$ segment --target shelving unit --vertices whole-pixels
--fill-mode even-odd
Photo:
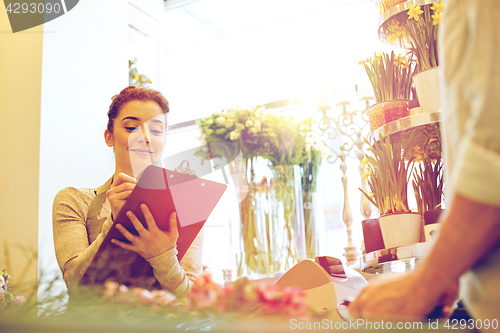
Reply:
[[[433,3],[433,0],[409,0],[392,7],[381,15],[378,20],[378,31],[379,39],[383,42],[387,42],[387,37],[384,32],[384,26],[388,23],[389,19],[395,16],[408,10],[414,6],[421,6],[431,4]],[[403,39],[403,45],[397,41],[392,44],[406,49],[410,46],[409,42]]]
[[[415,114],[395,120],[380,127],[368,135],[368,139],[372,144],[379,140],[386,137],[390,137],[392,142],[401,142],[404,148],[408,143],[411,138],[411,145],[414,147],[440,148],[439,133],[437,135],[438,140],[435,139],[436,134],[439,130],[441,115],[441,110],[436,109],[431,112]],[[378,274],[392,272],[401,272],[412,270],[419,259],[427,253],[431,247],[431,243],[417,243],[407,246],[378,250],[368,253],[362,255],[360,259],[360,268],[364,273]],[[378,24],[378,29],[379,39],[383,42],[388,42],[388,36],[384,34],[387,29],[387,25],[393,18],[399,21],[406,20],[408,17],[406,12],[414,6],[432,5],[433,0],[408,0],[390,8],[379,17]],[[403,48],[409,48],[410,44],[408,40],[404,39],[393,44]],[[429,141],[433,135],[435,140]],[[438,147],[428,146],[429,143]]]
[[[409,130],[425,125],[431,125],[439,123],[440,119],[440,111],[430,113],[424,113],[413,115],[399,119],[384,125],[369,134],[369,139],[373,142],[378,140],[383,137],[395,134],[402,131]]]
[[[431,243],[419,243],[408,246],[378,250],[362,255],[360,259],[360,269],[365,273],[377,274],[393,272],[403,272],[411,270],[415,267],[416,262],[430,250]]]

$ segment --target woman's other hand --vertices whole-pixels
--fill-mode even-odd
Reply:
[[[122,242],[116,239],[111,240],[113,243],[125,249],[133,251],[139,254],[145,259],[149,259],[157,256],[175,247],[179,234],[177,228],[177,216],[175,211],[170,215],[168,231],[163,231],[159,229],[149,209],[145,204],[141,204],[141,209],[147,224],[147,230],[131,211],[127,212],[127,216],[131,221],[139,234],[138,236],[134,235],[124,228],[121,224],[117,224],[116,227],[131,244]]]
[[[132,177],[124,173],[120,173],[114,178],[109,190],[107,191],[106,196],[110,206],[113,218],[117,218],[116,217],[130,195],[132,191],[136,185],[136,180]]]

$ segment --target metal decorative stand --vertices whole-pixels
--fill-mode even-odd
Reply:
[[[335,111],[341,108],[341,113],[339,114],[328,115],[330,107],[319,107],[323,114],[322,118],[318,123],[320,133],[327,148],[327,161],[333,164],[340,160],[341,161],[340,168],[342,172],[342,179],[344,195],[344,201],[342,215],[343,221],[347,228],[348,242],[344,255],[349,266],[351,266],[356,263],[360,255],[358,249],[353,245],[352,234],[352,225],[353,221],[350,206],[347,186],[348,182],[346,160],[347,156],[360,161],[359,170],[360,176],[365,172],[364,167],[361,163],[364,157],[364,153],[363,148],[365,144],[363,137],[363,133],[369,124],[368,110],[370,105],[371,96],[361,99],[366,105],[365,110],[361,111],[356,110],[348,111],[349,102],[344,102],[338,103]],[[366,220],[370,217],[372,210],[369,201],[362,195],[361,197],[360,210]],[[333,140],[340,136],[342,139],[343,143],[339,147],[332,147],[326,139]],[[367,186],[366,180],[361,177],[362,190],[367,191]]]

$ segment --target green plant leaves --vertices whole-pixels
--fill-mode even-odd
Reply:
[[[361,61],[373,87],[375,96],[376,102],[380,102],[397,99],[410,99],[412,82],[412,77],[415,70],[415,65],[412,60],[412,55],[403,56],[397,55],[392,51],[390,55],[385,53],[375,53],[373,57],[366,58]]]

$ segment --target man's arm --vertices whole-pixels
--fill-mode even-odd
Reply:
[[[460,194],[454,194],[448,212],[443,219],[443,224],[439,236],[430,252],[411,273],[401,275],[397,274],[386,276],[369,284],[349,307],[351,314],[357,317],[380,318],[400,317],[415,318],[422,318],[428,314],[438,305],[453,302],[456,295],[456,285],[459,277],[481,259],[500,239],[500,207],[490,206],[473,201]]]

